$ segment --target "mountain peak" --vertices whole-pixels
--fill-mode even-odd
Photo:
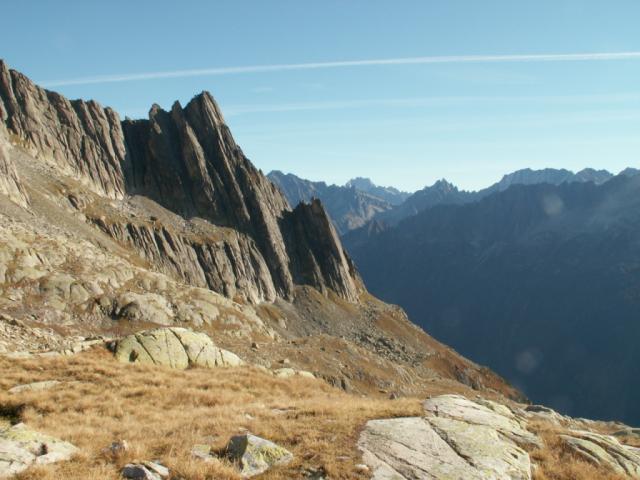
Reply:
[[[345,183],[346,187],[356,188],[357,189],[366,192],[377,187],[372,181],[371,179],[364,177],[356,177],[352,179]]]
[[[458,189],[455,185],[444,178],[438,180],[430,187],[426,187],[429,188],[434,188],[438,189],[442,191],[458,191]]]

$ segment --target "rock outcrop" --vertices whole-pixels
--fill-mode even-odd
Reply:
[[[425,401],[425,417],[376,420],[368,422],[360,438],[359,446],[363,453],[363,459],[373,470],[373,478],[377,480],[408,479],[462,479],[531,480],[531,462],[528,454],[515,440],[523,440],[527,443],[536,443],[536,438],[522,427],[508,408],[492,402],[483,405],[455,395],[444,395]]]
[[[431,479],[436,480],[461,479],[527,480],[532,478],[532,461],[528,452],[545,448],[544,440],[535,433],[531,422],[542,422],[555,428],[555,433],[576,456],[606,471],[634,478],[640,478],[640,457],[637,448],[619,443],[615,437],[587,430],[587,421],[563,416],[550,409],[538,406],[507,406],[481,398],[473,401],[458,395],[442,395],[423,402],[424,416],[370,421],[363,430],[358,444],[365,462],[373,471],[373,480]]]
[[[169,113],[154,105],[147,120],[121,122],[115,112],[92,101],[70,101],[59,94],[42,89],[0,61],[0,118],[12,142],[56,168],[59,173],[69,175],[98,195],[117,200],[132,195],[144,196],[185,219],[201,218],[208,222],[204,236],[184,235],[162,225],[150,227],[98,215],[95,224],[121,242],[136,249],[160,268],[174,271],[176,278],[210,288],[231,298],[240,298],[254,303],[292,298],[297,284],[303,283],[324,291],[331,288],[347,301],[357,301],[360,282],[320,204],[292,212],[284,196],[245,156],[235,142],[213,97],[207,92],[198,95],[184,108],[176,102]],[[0,159],[0,172],[9,172],[0,187],[0,192],[24,202],[9,162]],[[322,249],[304,250],[300,245],[314,246],[308,235],[317,235],[326,240]],[[310,265],[317,266],[310,272],[299,269]],[[72,199],[75,206],[82,208],[77,199]]]
[[[119,361],[124,362],[162,365],[178,369],[185,369],[192,366],[196,366],[208,368],[238,366],[243,364],[242,360],[233,353],[216,347],[210,337],[204,333],[196,332],[183,328],[160,328],[130,335],[119,341],[115,347],[115,356]]]
[[[10,477],[25,470],[33,465],[43,465],[68,460],[79,451],[75,446],[67,442],[30,430],[22,423],[3,430],[0,428],[0,478]]]

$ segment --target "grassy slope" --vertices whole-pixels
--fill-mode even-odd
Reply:
[[[186,480],[223,479],[240,479],[234,466],[226,461],[208,464],[191,457],[191,448],[197,444],[208,444],[221,451],[232,435],[248,431],[276,442],[295,453],[295,461],[285,467],[274,468],[261,477],[265,479],[302,478],[306,468],[323,470],[327,479],[363,479],[369,476],[355,468],[361,460],[356,444],[360,429],[368,419],[421,415],[421,398],[387,399],[348,394],[321,381],[302,378],[278,379],[253,367],[214,370],[196,369],[180,371],[154,366],[118,364],[106,350],[96,349],[73,357],[10,360],[0,356],[0,415],[23,421],[31,428],[62,438],[80,447],[81,453],[70,462],[33,468],[18,476],[18,480],[119,479],[122,466],[129,461],[159,459],[177,476]],[[553,426],[537,422],[532,429],[544,439],[545,447],[531,452],[532,460],[540,466],[534,471],[534,480],[566,480],[593,478],[616,480],[623,478],[598,469],[577,459],[563,447]],[[17,384],[53,379],[66,382],[50,390],[10,395],[5,391]],[[477,393],[461,385],[457,388],[447,383],[433,383],[425,396],[460,392],[472,398]],[[115,440],[127,440],[131,450],[116,457],[102,451]]]

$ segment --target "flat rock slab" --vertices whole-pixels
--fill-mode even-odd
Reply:
[[[11,394],[17,394],[29,391],[38,391],[47,390],[56,386],[62,382],[54,380],[47,381],[35,382],[27,384],[19,385],[15,386],[7,391]]]
[[[244,363],[241,359],[231,352],[216,347],[210,337],[204,333],[192,331],[188,329],[172,327],[143,331],[126,337],[118,342],[116,346],[115,355],[119,361],[127,363],[141,363],[162,365],[178,369],[185,369],[191,366],[199,366],[208,368],[238,366]]]
[[[515,441],[534,442],[528,437],[533,435],[526,431],[508,408],[492,402],[476,403],[455,395],[444,395],[425,401],[425,416],[393,419],[373,420],[368,422],[360,437],[358,445],[363,454],[363,460],[373,471],[374,480],[474,480],[478,479],[509,480],[531,480],[531,462],[528,454]]]
[[[374,420],[367,423],[358,444],[363,454],[363,460],[373,471],[373,480],[414,480],[423,479],[446,480],[464,480],[497,479],[529,480],[531,476],[531,468],[528,454],[507,439],[502,438],[496,431],[488,427],[446,419],[429,419],[417,417],[383,420]]]
[[[70,459],[78,450],[74,445],[55,438],[29,429],[22,424],[14,426],[0,431],[0,478],[5,478],[21,472],[35,464],[42,465]]]
[[[520,445],[541,446],[540,441],[537,436],[527,430],[523,426],[527,422],[521,422],[510,409],[503,405],[485,399],[475,402],[458,395],[443,395],[426,400],[423,404],[427,416],[443,417],[461,421],[472,424],[486,426],[498,431],[503,435]]]
[[[425,419],[418,417],[368,421],[361,435],[358,445],[363,454],[363,462],[372,469],[374,480],[397,480],[442,479],[479,480],[483,478],[480,473],[443,440]]]

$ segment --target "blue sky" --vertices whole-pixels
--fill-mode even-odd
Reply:
[[[640,54],[626,59],[565,58],[558,55],[640,52],[640,2],[633,0],[538,0],[531,2],[512,0],[365,0],[145,1],[49,1],[3,3],[0,57],[33,79],[72,98],[92,98],[130,117],[144,117],[153,102],[168,109],[176,98],[184,104],[196,93],[209,89],[217,99],[237,140],[251,160],[264,171],[278,169],[316,180],[342,183],[354,176],[369,176],[377,183],[415,190],[444,177],[467,189],[481,188],[499,179],[502,174],[520,168],[564,167],[576,170],[588,166],[617,171],[629,165],[638,166],[640,154]],[[245,68],[242,72],[218,69],[311,63],[332,64],[310,68]],[[219,70],[178,76],[148,75],[133,80],[130,75],[204,69]],[[419,57],[422,61],[356,62]],[[444,63],[431,63],[434,58],[456,56]],[[527,55],[552,55],[526,62]],[[486,62],[486,56],[500,57]]]

